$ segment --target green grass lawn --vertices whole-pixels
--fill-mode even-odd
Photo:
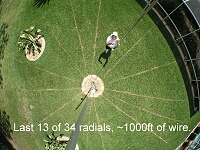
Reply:
[[[33,7],[33,1],[28,0],[14,1],[5,0],[1,6],[0,25],[4,22],[8,23],[9,27],[6,31],[9,35],[9,40],[5,50],[5,56],[2,63],[3,88],[0,92],[0,108],[6,111],[10,117],[10,121],[13,129],[13,124],[19,125],[34,124],[34,132],[19,132],[15,131],[11,134],[13,138],[13,142],[19,150],[40,150],[44,149],[44,144],[43,139],[46,133],[50,134],[52,131],[52,127],[61,123],[61,130],[56,132],[55,135],[64,134],[69,137],[72,131],[63,131],[68,128],[66,123],[71,125],[76,122],[83,106],[76,110],[75,109],[84,95],[81,90],[81,84],[84,78],[89,75],[95,74],[103,80],[105,88],[103,94],[97,98],[90,98],[89,104],[84,118],[83,125],[101,125],[105,124],[110,126],[111,131],[93,132],[81,132],[78,139],[78,144],[81,150],[124,150],[128,149],[133,150],[141,149],[146,150],[171,150],[176,148],[182,142],[189,132],[178,131],[174,132],[169,132],[168,125],[187,125],[190,131],[199,121],[200,114],[198,113],[191,118],[187,93],[182,76],[175,58],[165,38],[148,15],[146,15],[119,46],[112,53],[107,64],[104,68],[98,61],[99,56],[105,49],[105,39],[114,31],[118,31],[120,39],[125,34],[139,14],[142,9],[137,2],[130,0],[118,0],[114,1],[110,0],[105,1],[99,0],[92,1],[80,0],[73,0],[61,1],[51,0],[49,4],[41,8],[37,8]],[[33,62],[28,61],[24,56],[24,54],[18,51],[17,42],[20,31],[33,25],[41,29],[46,41],[46,47],[44,53],[37,61]],[[126,131],[117,127],[127,124],[136,124],[151,123],[153,126],[153,131]],[[165,131],[157,131],[156,126],[166,124]],[[43,125],[48,123],[48,129]],[[42,125],[41,130],[39,125]]]

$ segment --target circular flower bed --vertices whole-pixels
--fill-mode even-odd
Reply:
[[[43,36],[39,35],[41,37],[38,38],[38,42],[41,44],[40,51],[35,51],[34,54],[30,51],[30,53],[27,49],[26,47],[25,49],[25,54],[26,58],[30,61],[36,61],[39,57],[40,59],[40,57],[43,53],[45,49],[45,40]]]

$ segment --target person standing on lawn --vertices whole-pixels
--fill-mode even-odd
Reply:
[[[117,47],[115,46],[120,45],[120,40],[118,36],[118,33],[117,32],[113,32],[110,36],[107,37],[106,44],[106,53],[110,50],[114,51],[113,50]]]

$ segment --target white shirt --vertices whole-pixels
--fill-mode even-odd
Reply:
[[[115,44],[113,45],[117,44],[117,42],[119,39],[117,35],[116,39],[112,39],[112,33],[110,36],[109,35],[106,41],[106,42],[113,43]]]

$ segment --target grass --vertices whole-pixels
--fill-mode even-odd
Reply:
[[[2,3],[1,19],[0,23],[6,22],[9,26],[7,30],[9,34],[9,40],[5,50],[5,55],[3,63],[2,74],[4,81],[4,87],[0,92],[1,109],[6,111],[10,116],[10,120],[12,127],[15,122],[18,125],[34,124],[34,132],[15,132],[12,134],[13,140],[18,149],[24,150],[43,149],[44,145],[43,139],[46,133],[51,133],[52,126],[62,123],[61,130],[56,132],[57,135],[63,133],[68,136],[72,133],[63,130],[67,128],[64,123],[74,124],[79,116],[82,106],[76,112],[75,109],[84,95],[81,91],[81,85],[83,78],[90,74],[95,74],[104,81],[105,90],[102,96],[90,99],[83,123],[85,125],[98,124],[102,125],[104,124],[109,125],[112,131],[94,132],[81,132],[79,136],[78,143],[80,149],[94,149],[98,150],[103,149],[115,150],[128,149],[164,149],[175,149],[184,139],[188,135],[189,131],[185,132],[181,131],[174,132],[166,131],[157,131],[156,126],[165,124],[169,125],[178,124],[187,125],[190,130],[199,122],[199,113],[190,118],[190,112],[186,88],[182,76],[175,58],[166,40],[157,27],[148,15],[143,18],[116,50],[112,52],[107,65],[103,68],[98,61],[98,57],[105,50],[105,38],[114,31],[118,31],[120,38],[125,34],[142,9],[137,2],[129,0],[125,2],[121,0],[116,0],[114,4],[111,0],[107,1],[96,0],[91,2],[78,0],[68,0],[67,2],[50,0],[49,5],[45,5],[41,8],[35,8],[32,1],[21,0],[20,2],[16,1],[6,1]],[[35,62],[30,62],[24,57],[23,53],[17,52],[17,38],[21,30],[28,28],[33,24],[38,28],[42,29],[46,42],[46,47],[43,55]],[[153,132],[137,132],[125,131],[125,129],[117,129],[117,126],[122,126],[127,123],[149,123],[153,124]],[[44,123],[48,123],[48,129],[44,127]],[[38,127],[41,122],[42,128]]]

